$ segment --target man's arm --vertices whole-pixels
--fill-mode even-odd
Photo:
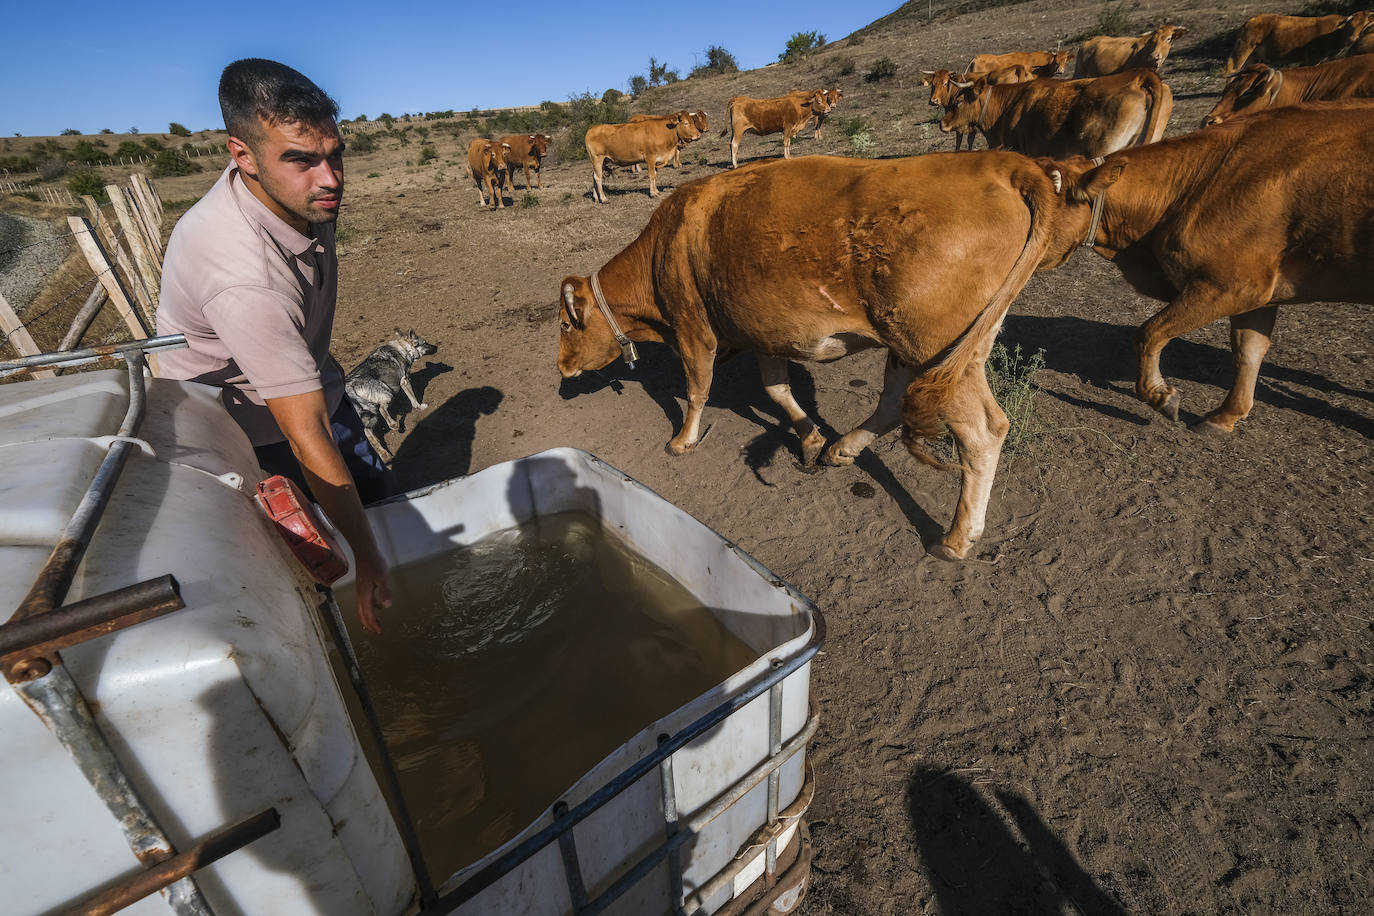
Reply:
[[[363,626],[374,633],[381,632],[375,609],[389,607],[391,603],[387,566],[378,549],[351,476],[334,440],[323,392],[317,390],[301,394],[267,399],[266,404],[289,443],[319,504],[351,547],[356,565],[356,594],[358,615]]]

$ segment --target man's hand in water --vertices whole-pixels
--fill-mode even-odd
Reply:
[[[390,608],[392,601],[387,569],[384,562],[376,559],[372,565],[359,562],[355,583],[356,605],[359,619],[363,627],[374,634],[381,634],[381,628],[377,615],[377,608]]]

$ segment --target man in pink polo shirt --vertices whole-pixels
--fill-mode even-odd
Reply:
[[[343,192],[343,145],[336,126],[337,104],[302,74],[278,62],[247,58],[226,66],[218,88],[232,162],[212,189],[178,221],[166,251],[157,323],[159,334],[185,333],[190,347],[159,356],[162,375],[220,386],[227,410],[248,436],[264,471],[291,477],[316,499],[354,551],[358,614],[365,628],[380,633],[376,609],[391,605],[387,570],[361,505],[395,491],[390,474],[365,438],[359,418],[343,391],[343,371],[329,353],[337,289],[335,227]]]

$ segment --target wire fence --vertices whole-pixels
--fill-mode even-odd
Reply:
[[[100,206],[90,195],[79,198],[88,215],[67,217],[68,232],[53,232],[51,224],[37,218],[0,214],[0,273],[0,360],[150,337],[153,330],[161,275],[163,204],[153,184],[141,173],[134,173],[125,187],[112,184],[105,188],[110,201]],[[54,374],[52,369],[34,370],[34,376]],[[7,288],[17,298],[13,304],[5,298]]]

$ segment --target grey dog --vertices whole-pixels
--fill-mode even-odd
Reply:
[[[393,457],[375,433],[379,420],[384,420],[391,431],[399,428],[399,424],[389,411],[390,405],[398,393],[404,392],[415,409],[427,408],[427,404],[420,403],[412,387],[409,375],[413,365],[420,357],[437,352],[437,347],[420,337],[413,329],[404,333],[396,328],[397,337],[377,348],[345,377],[345,391],[361,418],[367,438],[383,459],[389,462]]]

